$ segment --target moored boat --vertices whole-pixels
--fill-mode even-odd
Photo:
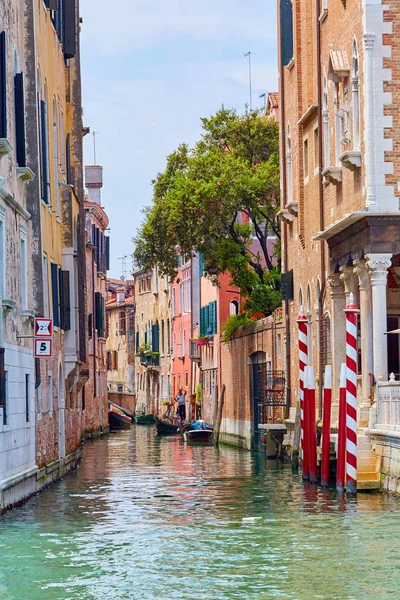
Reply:
[[[114,405],[109,405],[108,419],[111,432],[112,431],[125,429],[129,429],[132,423],[132,418],[126,414],[123,410],[120,410],[118,406]]]
[[[204,421],[199,420],[194,422],[189,429],[184,432],[184,437],[185,441],[190,442],[212,442],[213,438],[213,427],[206,425]]]
[[[156,415],[155,420],[155,427],[157,435],[177,435],[181,433],[179,426],[173,423],[173,421],[163,418],[157,417]]]
[[[136,424],[141,425],[153,424],[155,420],[155,418],[153,414],[145,414],[141,415],[136,415],[135,420],[136,420]]]

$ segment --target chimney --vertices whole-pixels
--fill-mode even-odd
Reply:
[[[125,299],[125,289],[123,288],[121,288],[117,290],[117,303],[119,304],[124,303]]]
[[[101,189],[103,186],[103,170],[102,166],[85,166],[85,182],[87,190],[88,200],[91,202],[97,202],[101,207]]]

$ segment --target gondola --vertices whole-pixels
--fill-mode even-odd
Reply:
[[[144,414],[142,415],[136,415],[135,419],[137,425],[144,425],[153,424],[155,420],[155,416],[152,414]]]
[[[161,418],[157,416],[155,418],[155,427],[157,435],[177,435],[181,433],[179,426],[167,419]]]
[[[109,407],[108,418],[110,430],[113,431],[126,429],[130,429],[132,422],[132,418],[123,411],[119,409],[116,405],[110,405]]]

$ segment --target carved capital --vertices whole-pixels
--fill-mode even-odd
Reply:
[[[366,260],[357,260],[353,262],[354,266],[354,273],[358,276],[359,286],[360,291],[364,291],[370,288],[371,283],[368,270],[366,264]]]
[[[332,299],[336,297],[344,297],[345,292],[344,285],[344,284],[340,277],[340,273],[335,273],[328,276],[328,280],[330,289],[330,294]]]
[[[374,254],[376,253],[366,255],[367,260],[366,263],[369,273],[372,286],[373,285],[386,285],[388,272],[388,269],[391,265],[391,260],[392,254]]]
[[[356,275],[355,277],[353,266],[341,266],[339,270],[340,270],[340,278],[344,284],[345,293],[348,294],[352,293],[355,294],[357,290]]]

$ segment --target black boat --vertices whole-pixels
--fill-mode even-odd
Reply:
[[[155,418],[155,427],[157,435],[177,435],[181,433],[179,426],[175,424],[169,420],[161,418],[157,416]]]
[[[125,429],[129,429],[132,423],[132,419],[122,410],[116,405],[109,405],[108,419],[111,432],[112,431]]]

